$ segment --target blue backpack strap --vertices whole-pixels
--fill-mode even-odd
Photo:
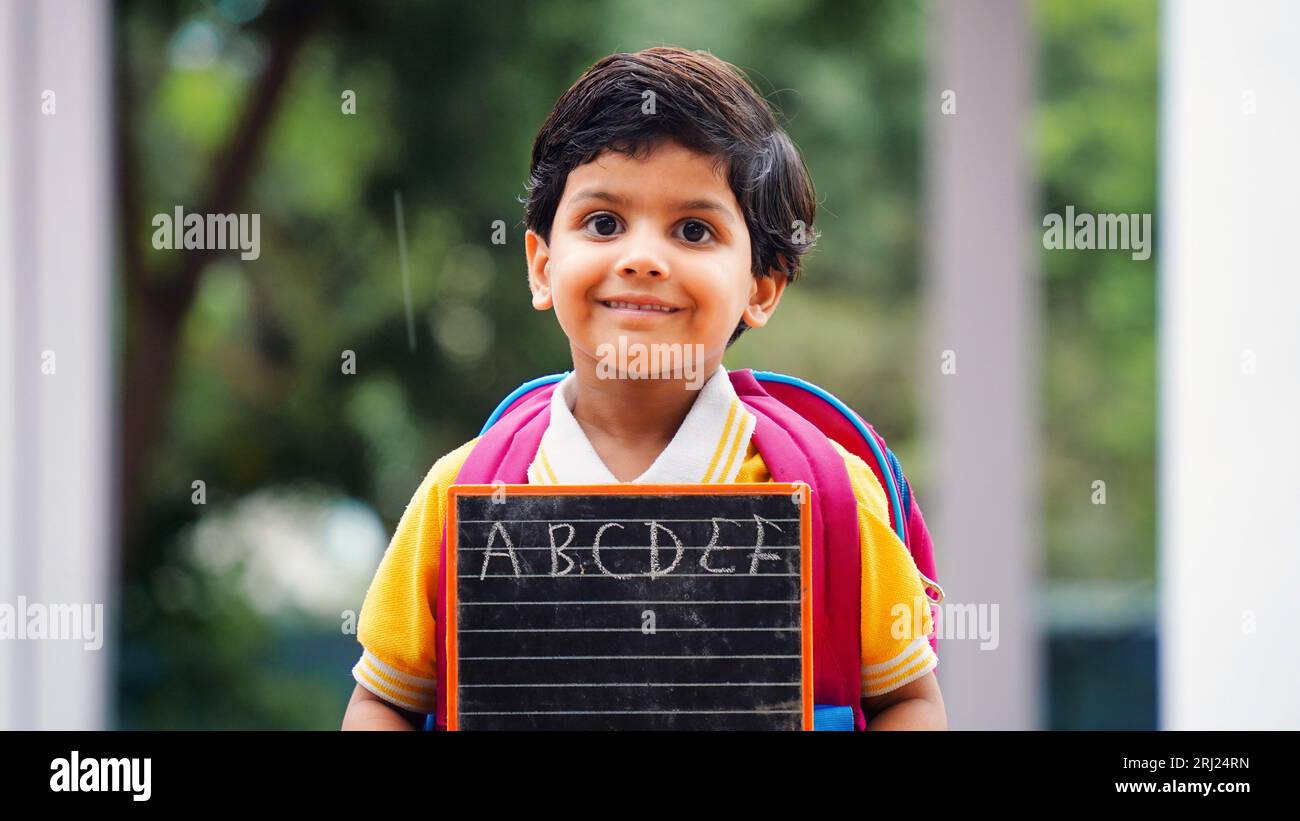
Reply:
[[[890,465],[891,470],[900,489],[902,508],[905,511],[910,511],[911,500],[910,493],[910,487],[904,475],[900,462],[891,449],[886,448],[885,453]]]
[[[904,511],[910,510],[910,489],[906,486],[901,467],[897,459],[887,448],[883,449],[858,415],[831,393],[811,383],[799,378],[773,372],[755,370],[752,375],[761,382],[776,382],[798,387],[820,398],[844,416],[866,442],[876,460],[885,481],[885,490],[891,506],[896,533],[904,544],[908,544]]]
[[[855,722],[852,708],[847,706],[823,705],[814,705],[814,731],[855,731]]]
[[[525,394],[533,390],[555,382],[559,382],[567,376],[569,371],[539,377],[524,383],[514,390],[498,404],[481,429],[480,436],[487,432],[513,403]]]

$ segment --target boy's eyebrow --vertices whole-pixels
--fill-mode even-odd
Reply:
[[[729,221],[733,220],[732,211],[722,204],[713,199],[697,199],[676,203],[675,210],[705,210],[715,212]]]
[[[717,200],[704,198],[683,201],[672,204],[670,210],[703,210],[715,212],[730,221],[734,221],[731,210]],[[599,200],[622,206],[627,206],[627,200],[621,196],[602,190],[586,190],[576,193],[571,203],[575,204],[585,200]]]
[[[611,193],[600,190],[586,190],[576,193],[571,203],[577,203],[586,200],[600,200],[609,202],[618,205],[626,205],[625,200],[623,198]]]

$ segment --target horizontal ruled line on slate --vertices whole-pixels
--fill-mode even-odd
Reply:
[[[604,682],[598,683],[582,682],[572,683],[543,683],[461,684],[461,688],[478,688],[547,687],[709,687],[732,686],[768,686],[797,688],[801,686],[798,682]]]
[[[647,524],[651,521],[658,522],[687,522],[712,523],[712,518],[682,518],[678,519],[668,518],[647,519],[643,517],[627,518],[607,518],[603,517],[587,518],[565,517],[557,517],[542,519],[489,519],[485,520],[473,519],[457,519],[458,523],[490,524],[503,523],[544,523],[558,524],[578,522],[618,522],[622,521],[637,522]],[[729,518],[717,517],[728,522],[741,522],[747,525],[753,524],[753,520],[746,518]],[[764,517],[767,522],[799,522],[799,518],[781,518],[771,519]]]
[[[483,633],[464,635],[459,649],[467,656],[488,656],[516,653],[521,656],[586,655],[608,655],[624,653],[642,655],[658,653],[701,657],[717,654],[759,654],[782,655],[801,652],[801,634],[796,632],[691,632],[650,634],[632,633]]]
[[[504,551],[511,550],[517,551],[532,550],[551,552],[551,546],[515,546],[494,545],[490,548],[486,546],[459,546],[459,552],[494,550]],[[800,545],[780,545],[766,544],[759,546],[749,545],[714,545],[712,551],[729,550],[798,550]],[[601,545],[600,551],[649,551],[652,547],[646,543],[636,545]],[[559,553],[592,551],[593,545],[572,545],[558,546],[554,549]],[[669,544],[661,544],[656,547],[661,552],[666,553],[675,551],[677,546]],[[682,550],[705,550],[708,545],[683,545]]]
[[[626,711],[499,711],[495,712],[481,711],[459,711],[459,715],[623,715],[656,714],[672,715],[683,714],[702,714],[706,715],[727,714],[800,714],[800,710],[628,710]]]
[[[577,573],[553,574],[460,574],[457,578],[474,579],[507,578],[513,579],[528,578],[554,578],[617,579],[621,577],[632,578],[690,578],[694,577],[711,578],[740,578],[773,577],[799,577],[799,573],[727,573],[723,572],[698,574],[677,573],[673,572],[658,574],[652,577],[649,573],[627,574],[593,573],[587,574]]]
[[[713,605],[739,605],[800,604],[801,600],[736,600],[732,601],[706,600],[699,601],[691,600],[636,600],[590,601],[576,600],[574,601],[546,601],[478,602],[462,601],[458,603],[465,606],[480,605],[499,607],[518,605],[637,605],[654,604]]]
[[[631,632],[651,634],[662,632],[800,632],[799,627],[783,627],[779,628],[757,627],[707,628],[668,628],[658,627],[652,631],[646,632],[640,627],[628,628],[515,628],[493,629],[460,629],[459,633],[567,633],[590,632]]]
[[[709,654],[711,655],[583,655],[543,656],[459,656],[458,661],[488,661],[561,660],[619,660],[623,659],[634,660],[681,660],[685,659],[698,660],[768,659],[798,659],[802,657],[798,654],[776,655],[769,654],[739,655]]]

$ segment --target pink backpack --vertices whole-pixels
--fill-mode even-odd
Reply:
[[[728,372],[736,393],[757,420],[753,440],[775,482],[805,481],[812,487],[812,536],[815,729],[865,729],[866,719],[861,707],[860,618],[860,543],[856,501],[844,462],[827,440],[833,439],[870,466],[889,499],[891,527],[909,549],[934,607],[944,595],[937,584],[933,548],[922,514],[896,457],[870,425],[833,395],[806,381],[780,374],[746,369]],[[480,439],[456,477],[456,484],[527,483],[527,471],[549,422],[550,396],[564,373],[537,378],[520,386],[501,402],[484,425]],[[436,640],[440,667],[445,664],[445,564],[441,562],[435,608]],[[439,688],[436,711],[425,724],[427,728],[446,727],[446,692]],[[447,681],[446,670],[439,669],[439,681]],[[929,638],[937,653],[937,635]]]

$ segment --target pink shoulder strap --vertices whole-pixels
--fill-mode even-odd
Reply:
[[[757,420],[753,439],[774,481],[806,481],[812,489],[814,640],[814,700],[819,704],[852,706],[857,729],[865,729],[865,717],[861,709],[860,577],[861,552],[856,500],[844,461],[816,427],[766,392],[748,369],[729,372],[737,393]]]

